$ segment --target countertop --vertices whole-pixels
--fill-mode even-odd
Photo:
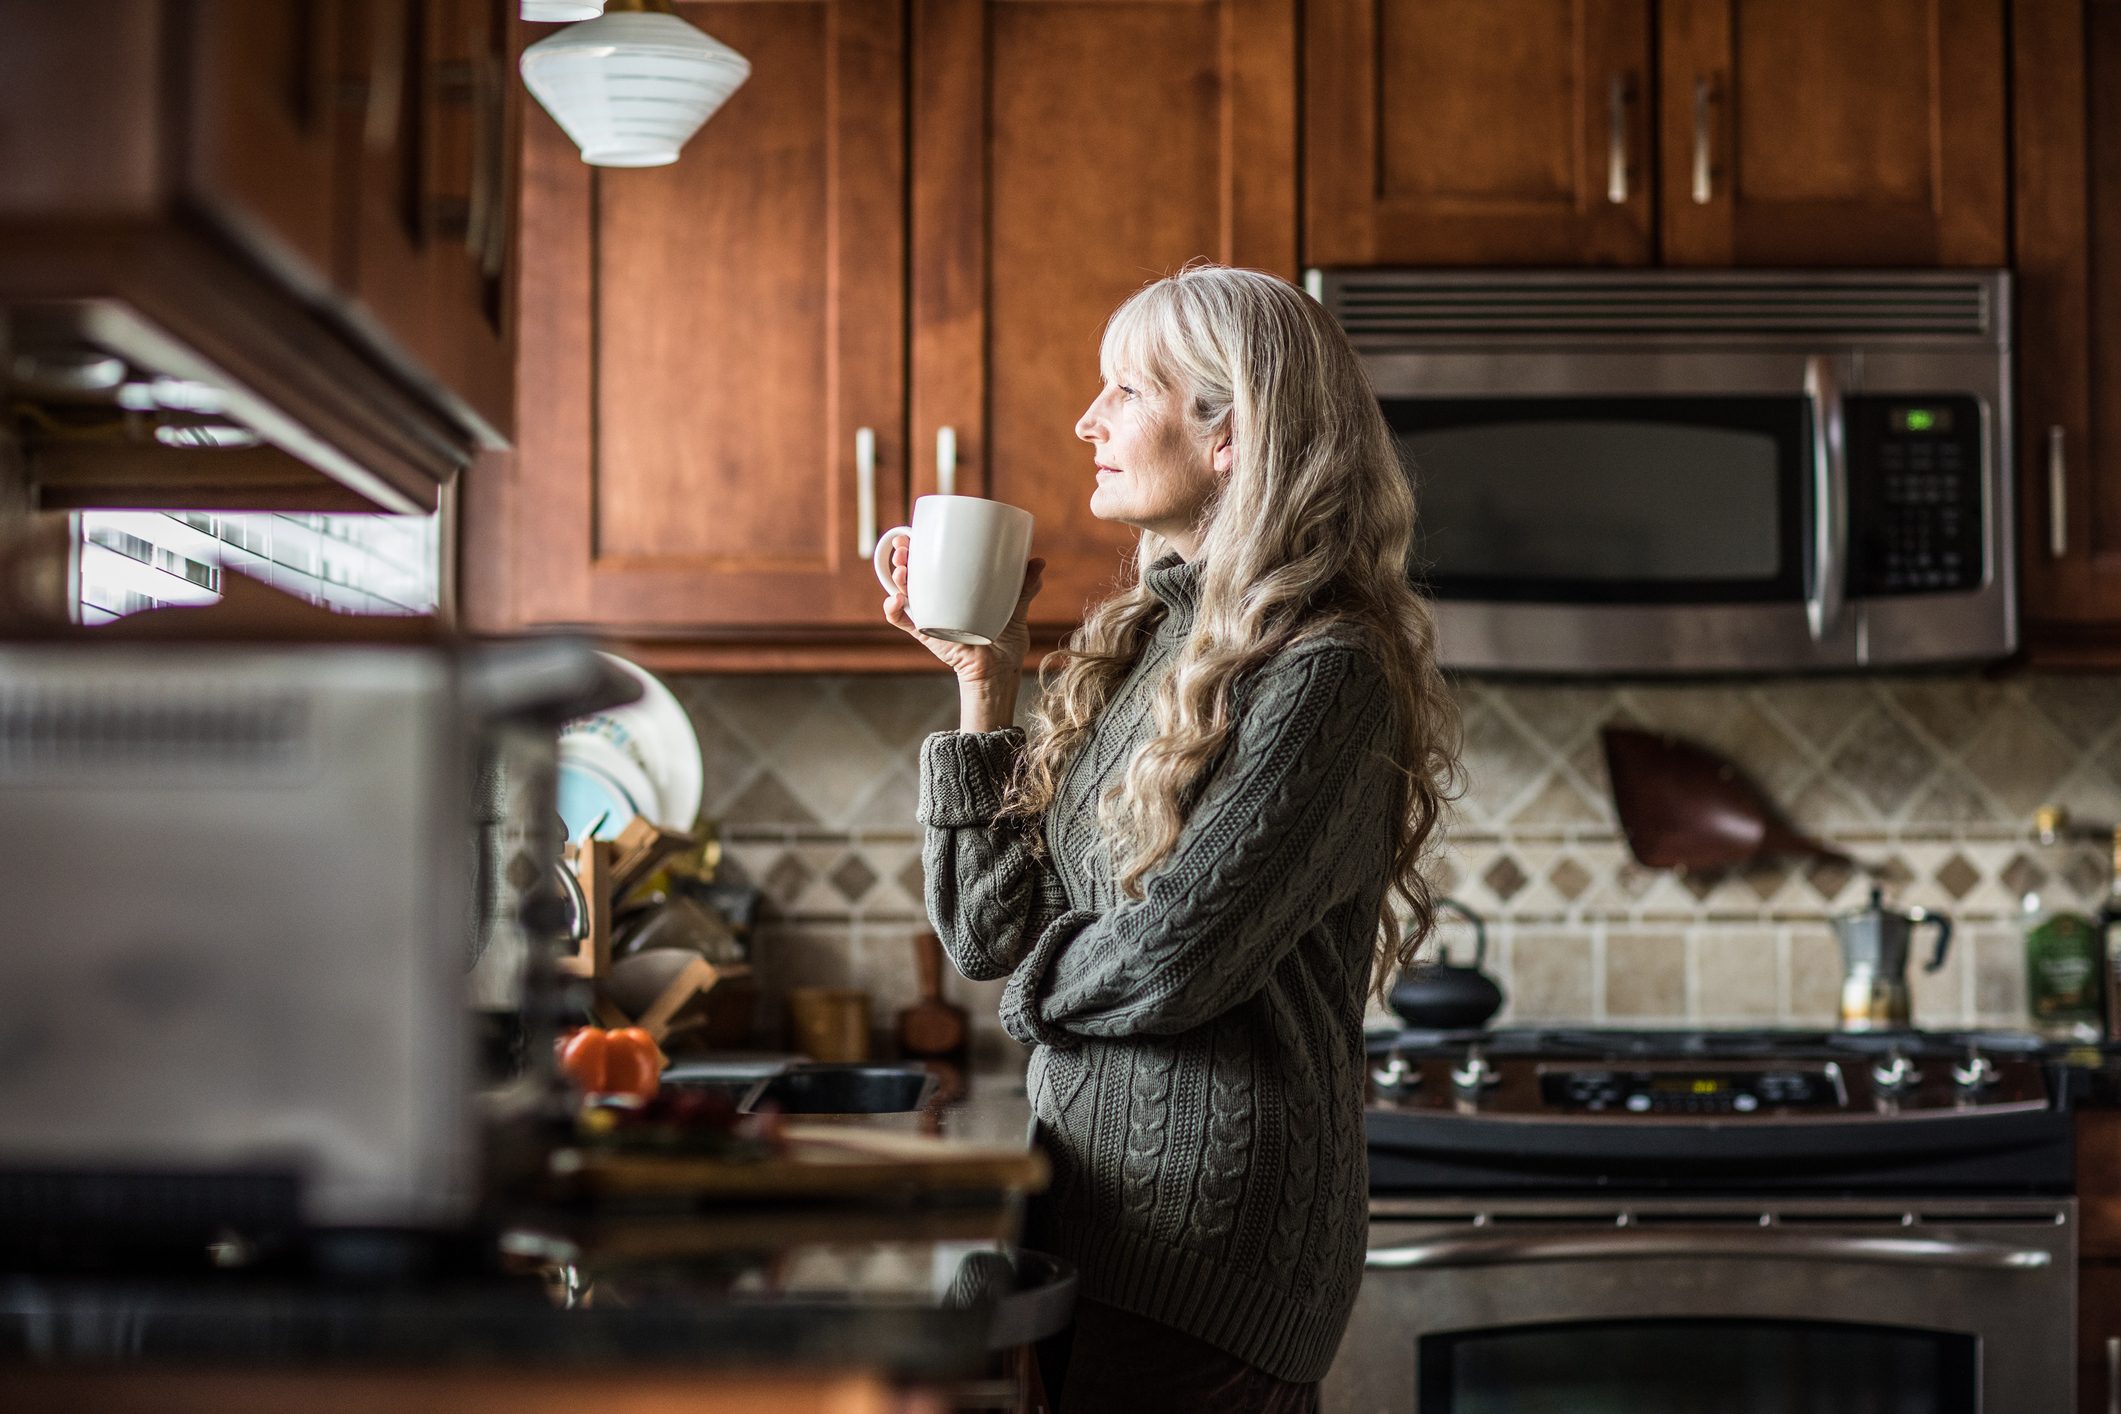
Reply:
[[[1052,1318],[1056,1292],[1072,1304],[1072,1272],[1013,1245],[1022,1214],[990,1204],[907,1208],[884,1204],[838,1211],[733,1205],[668,1211],[511,1213],[495,1226],[507,1271],[424,1283],[332,1283],[227,1273],[181,1281],[0,1274],[0,1358],[44,1364],[206,1362],[453,1366],[488,1364],[586,1367],[618,1364],[878,1370],[909,1378],[952,1378],[978,1373],[991,1354]],[[991,1143],[1028,1143],[1031,1113],[1021,1065],[977,1069],[957,1095],[946,1091],[912,1122],[923,1132]]]

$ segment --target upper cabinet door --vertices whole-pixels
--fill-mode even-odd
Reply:
[[[365,320],[401,355],[401,372],[429,386],[492,443],[507,439],[513,426],[513,360],[510,285],[521,103],[511,40],[515,0],[367,0],[346,8],[340,41],[346,93],[360,96],[340,117],[340,161],[352,189],[351,218],[340,247],[340,282]]]
[[[2025,635],[2036,661],[2079,666],[2121,666],[2121,339],[2121,94],[2121,0],[2016,0],[2013,9],[2014,62],[2019,94],[2015,108],[2020,464]]]
[[[676,164],[648,170],[590,169],[542,110],[526,116],[514,593],[520,622],[594,623],[648,635],[881,625],[881,591],[870,568],[864,533],[896,524],[904,509],[904,12],[897,0],[763,0],[683,5],[680,15],[748,57],[755,74],[688,144]],[[875,439],[869,495],[864,483],[863,428]]]
[[[2008,261],[2005,0],[1666,0],[1660,7],[1663,250],[1665,263],[1677,265],[1988,266]]]
[[[328,289],[338,211],[334,203],[333,83],[339,20],[335,0],[201,0],[188,8],[189,71],[184,91],[190,95],[184,171],[186,194],[284,279],[310,293]]]
[[[1308,5],[1305,166],[1306,264],[1325,266],[1379,264],[1521,265],[1550,264],[1638,265],[1650,262],[1652,250],[1650,32],[1648,0],[1369,0]]]
[[[913,488],[918,494],[951,488],[1020,505],[1035,515],[1033,551],[1049,561],[1032,623],[1048,630],[1072,625],[1120,579],[1139,533],[1091,517],[1093,455],[1072,430],[1099,388],[1098,345],[1106,316],[1144,283],[1199,257],[1296,276],[1295,0],[1111,0],[1100,5],[1031,0],[914,0]],[[938,434],[946,429],[955,446],[955,475],[937,463]]]

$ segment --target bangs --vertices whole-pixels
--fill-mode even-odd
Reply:
[[[1123,372],[1163,390],[1174,386],[1173,368],[1163,327],[1174,318],[1174,294],[1168,281],[1159,281],[1138,291],[1114,311],[1105,328],[1100,347],[1100,375],[1105,382],[1119,381]]]

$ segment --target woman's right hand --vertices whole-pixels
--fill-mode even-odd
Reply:
[[[962,686],[997,686],[1013,683],[1020,678],[1029,640],[1028,607],[1041,588],[1045,559],[1033,556],[1027,563],[1021,593],[1004,632],[990,645],[961,644],[927,636],[916,627],[908,615],[908,546],[901,536],[892,548],[892,578],[895,587],[882,603],[886,620],[916,639],[955,674]]]

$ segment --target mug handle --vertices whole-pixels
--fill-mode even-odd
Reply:
[[[898,526],[885,531],[878,537],[872,556],[872,564],[879,581],[888,592],[896,592],[897,587],[892,579],[890,566],[891,548],[895,537],[904,536],[910,544],[913,534],[911,526]]]

